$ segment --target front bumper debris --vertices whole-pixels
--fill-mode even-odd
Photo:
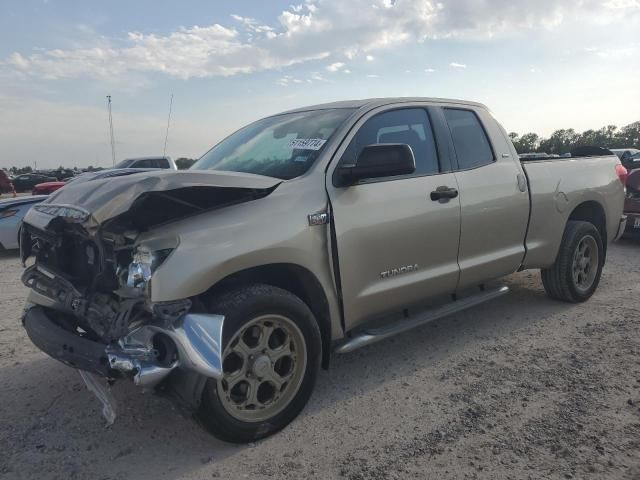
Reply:
[[[60,326],[48,317],[44,308],[39,306],[33,306],[24,313],[23,324],[31,341],[41,350],[53,358],[62,362],[71,367],[109,377],[113,376],[109,369],[105,350],[107,345],[84,338]]]
[[[102,382],[100,377],[87,371],[78,370],[79,373],[87,387],[102,404],[103,408],[102,413],[104,418],[109,426],[115,423],[117,406],[115,399],[111,393],[109,386]]]
[[[179,367],[196,372],[210,378],[222,379],[222,329],[225,317],[219,315],[197,314],[187,314],[174,325],[162,326],[151,324],[142,325],[117,342],[106,344],[89,339],[76,330],[65,328],[64,321],[56,318],[56,311],[39,305],[33,305],[26,309],[23,319],[23,324],[32,342],[41,350],[53,358],[74,368],[99,375],[109,379],[129,377],[138,385],[145,387],[154,387],[175,369]],[[167,337],[174,347],[177,353],[173,362],[158,362],[155,337],[161,335],[166,346]]]

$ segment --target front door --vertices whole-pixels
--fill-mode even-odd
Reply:
[[[357,185],[339,188],[333,185],[331,175],[327,175],[327,186],[332,208],[345,316],[346,328],[350,329],[374,316],[399,312],[438,294],[454,292],[458,281],[459,271],[457,260],[460,229],[460,197],[431,199],[431,192],[443,191],[443,187],[457,189],[455,176],[452,172],[442,173],[429,114],[425,108],[414,107],[371,113],[359,121],[343,152],[339,151],[340,162],[353,163],[364,146],[379,143],[403,143],[411,145],[416,161],[416,173],[405,176],[364,181]]]

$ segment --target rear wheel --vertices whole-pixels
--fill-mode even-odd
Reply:
[[[599,231],[592,223],[581,221],[569,221],[565,230],[559,252],[555,262],[551,267],[541,270],[543,285],[548,295],[553,298],[564,301],[575,303],[586,301],[593,295],[599,283],[604,262],[604,253],[602,240]]]
[[[304,302],[287,291],[267,285],[253,285],[223,294],[210,307],[210,311],[225,315],[223,338],[223,378],[219,381],[209,380],[205,388],[198,416],[211,433],[222,440],[239,443],[248,442],[265,437],[282,429],[298,415],[308,401],[315,383],[321,360],[321,344],[319,328],[312,313]]]

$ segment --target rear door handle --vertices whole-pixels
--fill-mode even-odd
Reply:
[[[436,190],[431,192],[430,197],[432,201],[442,201],[440,202],[448,201],[448,199],[452,199],[458,197],[458,189],[445,186],[439,186]]]

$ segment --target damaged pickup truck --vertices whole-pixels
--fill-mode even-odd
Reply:
[[[624,231],[625,170],[614,155],[521,161],[503,128],[481,104],[453,100],[404,98],[342,102],[300,109],[262,119],[229,136],[204,155],[190,170],[152,172],[68,185],[28,212],[21,234],[21,257],[27,266],[22,281],[31,289],[22,323],[34,344],[52,357],[80,371],[88,385],[103,402],[105,415],[113,422],[115,413],[109,389],[114,382],[129,379],[141,387],[163,389],[197,412],[198,419],[216,436],[227,441],[246,442],[270,435],[293,421],[309,399],[320,367],[328,367],[331,353],[345,353],[505,294],[509,290],[494,280],[523,269],[541,269],[543,286],[551,298],[571,302],[584,302],[596,291],[609,244]]]

